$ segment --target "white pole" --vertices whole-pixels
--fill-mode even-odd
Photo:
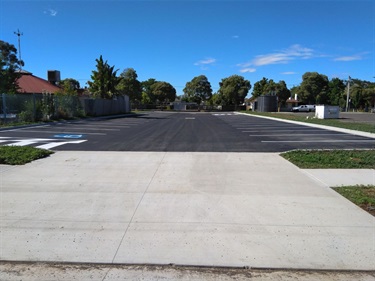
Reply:
[[[346,112],[348,112],[349,99],[350,91],[350,77],[349,75],[348,84],[347,98],[346,103]]]

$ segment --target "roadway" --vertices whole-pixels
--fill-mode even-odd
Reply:
[[[246,116],[233,113],[187,113],[165,112],[151,112],[135,116],[107,119],[100,119],[96,118],[76,121],[54,123],[38,126],[19,128],[14,128],[0,131],[0,143],[4,145],[28,145],[55,150],[78,151],[109,151],[198,152],[282,152],[297,149],[367,149],[375,147],[375,139],[319,128],[287,123],[276,120],[269,120],[251,116]]]

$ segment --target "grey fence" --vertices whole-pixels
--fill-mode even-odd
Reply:
[[[87,116],[96,116],[116,114],[125,113],[130,111],[130,106],[128,97],[119,97],[115,100],[92,99],[70,95],[56,94],[2,94],[0,104],[0,124],[11,123],[15,122],[19,123],[26,122],[35,122],[52,120],[77,118]]]

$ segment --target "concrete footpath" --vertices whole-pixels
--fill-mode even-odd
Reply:
[[[328,186],[346,184],[358,175],[363,184],[375,184],[375,170],[330,171],[329,177],[316,170],[301,170],[277,154],[265,153],[210,153],[132,152],[73,152],[67,151],[21,166],[0,165],[1,209],[1,242],[0,261],[31,261],[118,264],[174,264],[178,265],[327,270],[375,270],[375,218],[336,193]]]

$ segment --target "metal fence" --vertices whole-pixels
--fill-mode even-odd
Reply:
[[[18,122],[31,122],[46,121],[60,119],[70,119],[76,117],[83,117],[85,114],[78,96],[64,95],[54,94],[56,95],[48,94],[1,94],[0,111],[0,124]]]

